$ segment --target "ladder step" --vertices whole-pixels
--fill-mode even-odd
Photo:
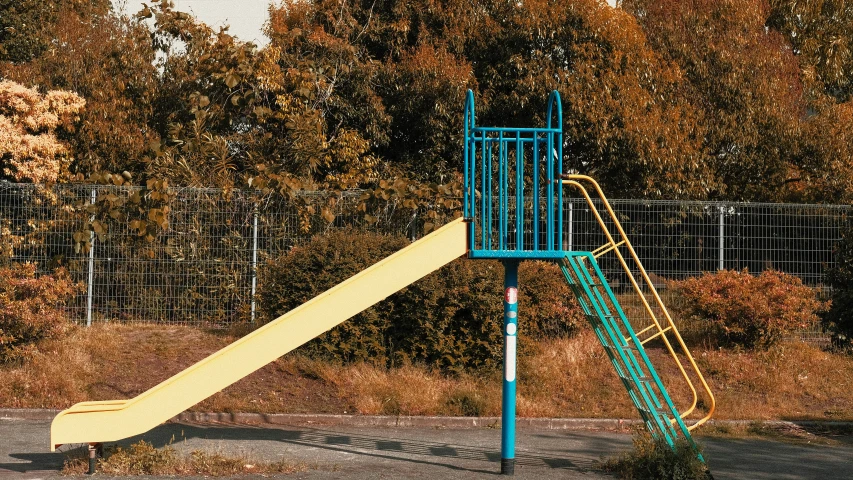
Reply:
[[[650,410],[642,407],[638,409],[647,415],[655,417],[664,420],[664,423],[669,424],[670,420],[666,413],[656,409]]]
[[[649,376],[645,375],[643,375],[637,374],[637,379],[644,382],[651,382],[652,380]],[[629,381],[633,382],[633,378],[620,375],[616,375],[623,379]]]

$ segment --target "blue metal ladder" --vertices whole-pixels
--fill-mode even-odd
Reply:
[[[673,449],[679,436],[683,437],[696,449],[695,442],[647,355],[642,343],[638,338],[599,266],[592,252],[566,252],[565,258],[559,265],[570,287],[626,389],[634,405],[638,410],[648,431],[656,438],[663,438]]]

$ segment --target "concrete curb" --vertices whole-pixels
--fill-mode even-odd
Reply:
[[[45,409],[18,409],[0,408],[0,420],[8,421],[11,420],[52,420],[61,410]]]
[[[295,425],[349,426],[358,427],[408,427],[451,428],[497,428],[500,424],[500,417],[452,417],[430,416],[377,416],[318,414],[269,414],[247,413],[217,413],[185,412],[172,419],[179,422]],[[640,424],[640,420],[602,419],[531,418],[517,418],[517,427],[542,430],[609,430],[620,431],[636,424]]]
[[[453,417],[431,416],[388,416],[321,414],[283,414],[184,412],[170,419],[174,422],[199,423],[215,423],[320,426],[445,428],[497,428],[500,424],[500,417]],[[635,419],[517,418],[517,428],[536,430],[581,430],[604,431],[628,431],[631,427],[642,424],[640,420]],[[707,425],[746,425],[756,422],[769,426],[812,427],[819,427],[853,429],[853,422],[841,421],[772,421],[750,420],[710,420]],[[52,420],[60,410],[46,409],[8,409],[0,408],[0,421],[27,420]]]

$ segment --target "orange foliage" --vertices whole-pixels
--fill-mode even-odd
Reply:
[[[36,265],[27,263],[0,269],[0,276],[5,280],[0,287],[0,363],[25,359],[33,352],[35,342],[64,333],[69,324],[61,307],[76,293],[76,287],[65,269],[58,270],[52,275],[36,276]]]
[[[3,80],[0,84],[0,151],[3,173],[18,182],[27,181],[38,183],[54,182],[58,179],[62,170],[66,148],[56,137],[55,130],[62,124],[71,120],[73,116],[84,107],[85,101],[75,93],[59,90],[52,90],[43,95],[35,90],[11,81]]]
[[[683,318],[691,322],[700,329],[711,333],[710,342],[726,346],[739,346],[749,348],[770,346],[795,331],[807,328],[820,321],[819,313],[826,311],[830,304],[818,300],[814,289],[802,284],[802,280],[795,276],[772,270],[766,270],[758,276],[752,276],[746,271],[724,270],[669,283],[676,292],[677,301],[672,305],[674,311]]]

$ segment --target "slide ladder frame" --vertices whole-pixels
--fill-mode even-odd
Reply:
[[[466,97],[463,134],[464,216],[469,222],[469,259],[501,259],[505,270],[504,315],[504,382],[502,406],[502,473],[511,474],[514,470],[515,380],[517,329],[523,328],[516,303],[518,262],[522,260],[544,260],[558,263],[640,414],[653,436],[664,438],[673,448],[678,437],[686,438],[695,446],[689,432],[712,417],[716,406],[714,396],[676,328],[672,319],[597,182],[588,176],[562,173],[562,110],[559,92],[555,91],[549,95],[544,128],[489,127],[476,125],[473,93],[469,90]],[[575,187],[582,193],[607,239],[605,244],[591,252],[570,252],[564,245],[564,190],[566,186]],[[596,259],[607,254],[616,255],[653,324],[635,331],[605,278]],[[677,366],[692,395],[689,406],[679,412],[645,352],[642,344],[658,338]],[[617,229],[616,241],[588,192],[590,185]],[[688,425],[685,420],[700,407],[697,382],[708,402],[706,415]],[[639,282],[633,275],[622,249],[640,273]],[[644,284],[654,300],[650,304],[640,283]]]
[[[657,338],[663,343],[668,354],[675,363],[692,396],[689,406],[680,411],[672,411],[673,418],[669,419],[670,427],[664,428],[648,428],[654,436],[660,435],[667,431],[671,434],[679,430],[688,439],[689,432],[708,421],[714,414],[716,407],[715,397],[684,341],[654,285],[639,259],[626,233],[598,183],[589,176],[573,174],[562,175],[562,185],[573,187],[581,193],[608,242],[591,252],[566,252],[566,263],[562,266],[570,284],[574,281],[573,290],[578,288],[578,299],[588,301],[593,324],[600,323],[617,337],[612,345],[628,345],[632,343],[655,381],[654,384],[663,395],[664,403],[673,403],[645,353],[644,344]],[[631,285],[652,322],[649,326],[635,332],[600,269],[596,259],[606,254],[614,254],[630,280]],[[691,373],[698,382],[705,397],[707,412],[688,426],[683,423],[699,406],[699,393]],[[581,284],[587,271],[580,267],[577,258],[585,258],[596,273],[599,284],[589,279],[596,286],[584,288]],[[619,241],[615,239],[590,195],[587,185],[593,189],[606,211],[617,232]],[[596,289],[603,288],[607,299],[616,311],[602,315],[601,303],[592,303],[606,298]],[[640,275],[640,283],[635,277],[621,249],[625,249]],[[645,285],[661,315],[657,315],[640,285],[641,281]],[[650,410],[635,402],[645,421]],[[634,387],[641,389],[650,384],[638,380],[639,385],[626,385],[630,392]],[[599,337],[607,350],[606,337]],[[686,360],[686,364],[679,358],[679,354]],[[670,428],[678,424],[678,430]],[[652,415],[657,416],[660,410]]]
[[[685,424],[632,327],[592,253],[588,252],[568,252],[560,265],[562,271],[600,343],[604,348],[618,376],[628,392],[630,399],[639,412],[647,429],[656,438],[663,438],[673,449],[679,435],[688,440],[695,449],[695,444]]]

